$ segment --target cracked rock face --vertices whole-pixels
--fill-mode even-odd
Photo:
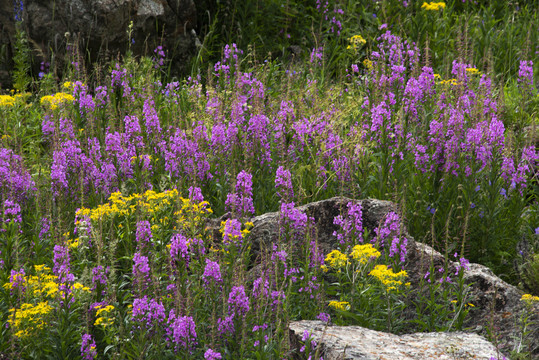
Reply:
[[[480,264],[470,264],[470,268],[465,274],[466,283],[470,285],[469,292],[469,300],[475,306],[469,313],[464,327],[477,334],[429,334],[430,338],[423,334],[414,334],[411,339],[422,339],[426,343],[438,337],[449,344],[452,340],[465,339],[473,344],[477,339],[481,353],[474,353],[472,348],[468,348],[481,359],[487,348],[490,352],[488,356],[496,356],[496,352],[490,351],[494,348],[482,346],[486,340],[477,335],[488,336],[489,332],[495,335],[497,345],[500,351],[507,355],[521,346],[520,338],[521,330],[518,320],[527,310],[525,305],[521,300],[522,292],[494,275],[490,269]],[[335,248],[336,240],[332,233],[337,229],[333,222],[334,217],[340,214],[341,209],[346,209],[346,204],[351,201],[362,205],[363,224],[372,234],[389,211],[397,211],[396,205],[390,202],[370,199],[364,200],[354,200],[342,197],[337,197],[304,205],[298,208],[314,219],[318,243],[325,255]],[[405,232],[408,239],[407,248],[408,253],[405,268],[408,273],[412,288],[416,288],[428,269],[431,262],[436,266],[446,266],[454,272],[456,263],[452,261],[446,265],[443,255],[427,245],[416,242]],[[252,254],[256,258],[262,249],[277,241],[279,236],[279,213],[267,213],[253,219],[254,226],[251,230]],[[539,359],[539,304],[530,310],[529,341],[529,349],[534,359]],[[374,332],[375,337],[371,336],[362,340],[371,342],[371,346],[375,347],[377,336],[387,335],[386,339],[399,342],[404,350],[403,338],[384,333]],[[355,357],[358,359],[425,359],[425,357]],[[309,324],[314,326],[314,322],[301,322],[305,328]],[[453,356],[447,359],[466,359],[466,357]],[[440,354],[451,355],[440,348]],[[360,328],[348,327],[349,331]],[[409,351],[417,351],[410,347]],[[345,334],[348,330],[342,330]]]
[[[466,359],[489,360],[493,357],[502,359],[502,355],[498,353],[495,346],[479,335],[472,333],[457,332],[449,333],[419,333],[403,335],[397,335],[371,330],[356,326],[327,326],[319,321],[300,321],[291,323],[289,328],[291,343],[296,345],[296,350],[301,347],[300,341],[305,331],[309,332],[311,339],[316,342],[319,355],[326,360],[349,360],[353,359],[376,360],[382,359],[389,360],[419,360],[430,359],[445,360]]]
[[[168,53],[168,58],[172,59],[173,73],[181,72],[187,66],[189,57],[195,53],[197,37],[193,30],[196,26],[196,9],[194,0],[29,0],[24,2],[23,23],[30,40],[30,46],[39,66],[39,61],[49,61],[52,55],[57,62],[58,69],[62,69],[64,57],[72,49],[78,47],[82,56],[89,56],[92,63],[105,60],[115,60],[119,54],[124,54],[128,47],[129,37],[127,32],[129,24],[133,22],[131,50],[135,56],[146,55],[152,56],[155,48],[161,44]],[[12,49],[15,39],[15,24],[13,10],[13,1],[1,1],[0,10],[0,44],[8,44]],[[0,77],[3,87],[10,86],[5,81]]]

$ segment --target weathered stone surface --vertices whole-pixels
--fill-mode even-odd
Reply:
[[[487,336],[489,332],[495,335],[498,347],[503,353],[508,353],[519,348],[521,331],[518,320],[527,309],[521,300],[522,292],[494,275],[491,270],[484,266],[477,264],[471,264],[465,276],[466,281],[470,286],[469,301],[476,306],[470,311],[465,327],[483,336]],[[373,233],[388,212],[398,210],[392,202],[369,199],[365,200],[354,200],[342,197],[336,197],[331,199],[315,202],[299,207],[303,211],[314,218],[318,243],[325,254],[335,248],[336,239],[332,234],[336,227],[333,223],[334,217],[340,214],[341,209],[345,209],[349,201],[361,203],[363,210],[363,221],[364,227]],[[427,245],[415,242],[411,236],[407,235],[408,241],[407,247],[408,255],[405,267],[408,273],[412,288],[417,288],[419,283],[428,269],[431,263],[438,267],[444,266],[454,272],[456,263],[452,262],[445,264],[444,256]],[[257,217],[253,220],[254,226],[251,231],[252,247],[252,252],[256,258],[262,249],[277,241],[279,237],[279,213],[268,213]],[[531,311],[530,322],[534,323],[528,326],[530,346],[533,358],[539,359],[539,306],[535,306]],[[408,316],[414,316],[411,312]]]
[[[392,202],[370,199],[358,201],[343,197],[335,197],[331,199],[310,203],[297,208],[314,218],[318,243],[322,250],[326,253],[335,248],[336,240],[332,234],[338,228],[333,223],[335,217],[341,214],[341,209],[345,209],[348,202],[352,201],[361,203],[363,210],[363,225],[372,233],[389,211],[395,211],[396,207]],[[251,232],[251,239],[253,239],[253,244],[252,251],[256,254],[261,248],[277,241],[279,237],[279,212],[273,212],[258,216],[253,220],[254,226]]]
[[[502,355],[497,353],[496,347],[478,334],[460,332],[446,333],[418,333],[399,336],[355,326],[327,326],[319,321],[300,321],[290,323],[290,338],[296,349],[301,349],[301,341],[304,331],[308,331],[312,339],[316,341],[320,356],[327,360],[346,360],[353,359],[376,360],[382,359],[389,360],[414,360],[435,359],[439,360],[470,359],[482,359],[489,360],[493,357],[502,359]]]
[[[49,61],[53,54],[56,62],[60,62],[69,49],[78,47],[82,56],[90,56],[90,61],[109,59],[115,59],[117,55],[125,52],[129,44],[127,30],[132,20],[133,26],[131,49],[135,55],[152,55],[157,45],[163,45],[173,60],[173,72],[187,66],[187,60],[196,50],[196,36],[194,30],[196,23],[196,8],[193,0],[57,0],[53,1],[37,0],[24,1],[25,7],[23,14],[24,24],[30,39],[31,47],[37,60],[35,66],[39,66],[39,61],[44,60]],[[0,44],[8,45],[10,52],[13,47],[15,36],[15,26],[13,10],[13,1],[1,1],[0,10],[0,34],[2,38]],[[63,68],[58,63],[58,69]]]

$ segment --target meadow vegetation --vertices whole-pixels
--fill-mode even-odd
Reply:
[[[539,104],[537,85],[537,4],[479,1],[423,2],[389,0],[365,2],[335,0],[314,2],[246,1],[243,7],[231,1],[206,6],[219,16],[201,20],[207,35],[188,77],[174,79],[167,71],[166,49],[158,48],[150,56],[138,58],[128,52],[120,62],[99,65],[98,71],[90,74],[75,63],[62,70],[62,80],[46,70],[32,77],[23,19],[19,14],[13,89],[0,96],[0,353],[10,358],[63,359],[163,359],[167,358],[246,359],[319,358],[306,333],[305,346],[291,353],[286,324],[297,319],[318,319],[340,325],[355,324],[392,333],[463,330],[468,311],[474,311],[462,277],[471,261],[487,265],[500,277],[522,288],[526,305],[539,301],[539,237],[537,163],[537,132]],[[372,233],[363,226],[361,205],[350,202],[334,220],[337,248],[326,254],[319,249],[313,220],[296,206],[339,195],[357,199],[374,198],[398,203],[398,212],[390,212]],[[427,243],[458,263],[456,271],[432,266],[417,290],[408,283],[405,230],[417,240]],[[254,216],[272,211],[279,212],[279,241],[253,257],[250,236]],[[226,213],[218,232],[208,225]],[[511,355],[526,358],[528,350],[524,345]],[[518,314],[526,330],[527,314]],[[291,45],[304,51],[290,53]]]

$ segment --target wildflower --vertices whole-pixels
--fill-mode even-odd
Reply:
[[[430,3],[424,2],[421,7],[428,11],[437,11],[441,9],[445,9],[446,5],[446,3],[444,2],[432,2]]]
[[[348,210],[346,216],[339,215],[335,217],[333,223],[341,228],[339,230],[333,232],[333,236],[336,236],[340,244],[350,243],[355,242],[354,240],[361,242],[363,242],[363,238],[362,207],[360,203],[354,204],[353,202],[349,202],[347,205]]]
[[[366,40],[360,35],[354,35],[349,39],[350,45],[347,46],[347,49],[350,49],[357,50],[359,46],[360,47],[366,44]]]
[[[358,245],[354,246],[351,253],[350,252],[350,257],[362,264],[366,264],[369,260],[377,258],[381,256],[380,252],[370,244],[366,244],[364,245]]]
[[[61,93],[57,93],[54,95],[47,95],[42,97],[40,101],[41,104],[44,105],[48,106],[51,110],[53,110],[57,109],[59,105],[69,102],[73,102],[75,99],[72,95],[60,92]]]
[[[169,314],[167,325],[168,325],[167,329],[168,341],[172,343],[176,352],[181,348],[189,350],[197,343],[196,341],[197,337],[196,328],[193,318],[189,316],[180,316],[175,314],[174,310],[171,310]]]
[[[189,243],[188,239],[184,235],[180,234],[175,234],[171,239],[170,255],[173,265],[180,261],[180,258],[184,260],[187,267],[189,264],[190,257],[188,251]]]
[[[243,286],[236,286],[232,288],[232,289],[229,295],[228,302],[232,310],[232,314],[239,314],[243,316],[248,312],[250,308],[249,304],[249,300],[246,294],[245,295],[245,290]]]
[[[15,331],[15,336],[20,338],[28,336],[35,331],[44,329],[46,324],[46,316],[54,309],[45,300],[44,302],[40,302],[36,305],[25,303],[21,304],[20,308],[13,308],[9,309],[8,323]]]
[[[237,192],[228,194],[225,204],[229,209],[238,214],[240,218],[246,218],[254,215],[255,211],[253,203],[252,185],[252,175],[242,170],[237,176],[237,181],[235,189]]]
[[[290,171],[281,166],[279,166],[276,172],[275,185],[276,190],[277,188],[277,194],[281,200],[281,201],[285,202],[293,200],[294,195]]]
[[[218,328],[218,332],[222,335],[226,335],[227,333],[232,334],[235,332],[234,324],[233,319],[233,315],[228,315],[230,316],[227,316],[223,319],[219,318],[217,322]]]
[[[222,282],[221,272],[220,271],[220,267],[218,263],[206,258],[206,265],[202,277],[205,284],[208,285],[209,281],[209,279],[213,279],[214,282],[218,283]]]
[[[371,70],[373,67],[373,62],[367,58],[363,61],[363,63],[364,67],[368,70]]]
[[[165,309],[162,303],[154,299],[148,299],[146,295],[142,298],[138,298],[134,299],[133,303],[132,312],[133,321],[139,324],[139,328],[141,327],[147,329],[158,326],[163,323],[164,323],[166,315],[165,314]]]
[[[466,72],[467,72],[472,75],[480,75],[481,73],[478,69],[473,67],[468,67],[470,68],[466,68]]]
[[[341,302],[337,301],[330,301],[329,304],[329,306],[335,309],[343,311],[346,311],[350,309],[350,305],[349,302],[344,302],[346,301]]]
[[[151,225],[149,221],[140,221],[137,223],[136,234],[137,247],[143,248],[151,242],[152,238]]]
[[[233,244],[238,245],[236,246],[241,246],[243,237],[241,230],[241,224],[238,220],[234,219],[229,219],[225,221],[227,222],[222,222],[220,231],[223,235],[223,244],[226,246]]]
[[[329,266],[335,269],[339,269],[345,266],[349,263],[348,258],[345,254],[342,253],[338,250],[333,250],[326,256],[325,261],[325,262],[329,263]]]
[[[92,360],[96,358],[97,354],[96,348],[96,344],[91,334],[83,334],[82,336],[81,353],[81,357],[85,360]]]
[[[317,314],[317,319],[318,319],[324,322],[328,323],[331,319],[330,315],[326,313],[321,312],[318,316]]]
[[[218,352],[214,351],[210,348],[204,354],[204,359],[207,360],[213,360],[222,359],[222,355]]]
[[[539,303],[539,296],[534,296],[530,294],[524,294],[523,296],[522,294],[521,301],[527,302],[526,303],[528,304]]]
[[[114,317],[111,312],[115,309],[113,305],[98,305],[93,309],[97,310],[95,315],[96,317],[94,324],[96,326],[101,326],[106,327],[111,325],[114,324]]]
[[[0,95],[0,108],[5,107],[13,107],[15,103],[15,98],[11,96],[7,95]]]
[[[389,292],[392,290],[397,290],[398,286],[403,284],[401,280],[407,276],[407,272],[404,270],[394,274],[393,270],[388,268],[387,265],[376,265],[374,269],[368,275],[375,277],[384,287],[387,292]]]

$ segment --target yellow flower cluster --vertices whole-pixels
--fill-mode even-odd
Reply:
[[[335,269],[339,269],[346,266],[349,263],[347,255],[342,253],[338,250],[333,250],[326,256],[325,261],[325,262],[329,264],[329,266]]]
[[[148,190],[143,194],[135,194],[128,196],[124,196],[119,192],[112,193],[108,200],[110,201],[93,209],[83,208],[79,209],[76,214],[78,216],[89,216],[92,221],[106,220],[108,218],[112,218],[116,216],[130,216],[138,210],[150,214],[158,213],[160,211],[171,207],[178,199],[178,192],[176,188],[172,190],[159,193],[152,190]],[[192,203],[189,199],[179,198],[181,202],[181,209],[173,214],[179,218],[181,224],[186,218],[194,213],[199,215],[198,220],[196,217],[194,221],[202,221],[201,215],[212,213],[209,203],[205,201],[198,204]]]
[[[466,72],[467,72],[472,75],[481,75],[481,72],[476,68],[466,68]]]
[[[55,110],[61,104],[66,102],[70,102],[74,101],[74,97],[72,95],[65,93],[59,92],[61,93],[56,93],[54,96],[50,95],[43,96],[40,101],[41,105],[46,105],[50,107],[50,109]]]
[[[95,326],[101,326],[105,327],[113,324],[114,322],[114,316],[111,316],[112,311],[114,310],[114,306],[112,305],[109,305],[105,306],[97,306],[96,309],[97,310],[96,315],[96,319],[94,323]]]
[[[352,252],[350,253],[350,257],[362,264],[366,264],[370,259],[376,259],[381,256],[380,252],[370,244],[365,244],[363,245],[357,245],[352,248]]]
[[[347,49],[351,49],[355,50],[365,44],[366,44],[366,40],[360,35],[354,35],[349,39],[350,45],[347,46]]]
[[[428,11],[437,11],[441,9],[445,9],[446,5],[446,3],[444,2],[432,2],[430,3],[424,2],[421,7]]]
[[[42,330],[46,324],[46,316],[54,309],[45,300],[35,305],[28,303],[23,303],[19,309],[13,308],[9,309],[9,313],[8,322],[10,326],[15,332],[15,336],[19,338],[29,337],[35,330]]]
[[[349,302],[344,302],[346,301],[341,302],[337,301],[330,301],[329,304],[329,306],[334,308],[335,309],[343,311],[349,310],[350,308],[350,306]]]
[[[15,103],[15,97],[14,97],[7,95],[0,95],[0,108],[3,107],[13,107]]]
[[[539,303],[539,296],[534,296],[530,294],[525,294],[521,297],[521,301],[523,301],[527,303],[528,304],[537,303],[535,302]]]
[[[57,294],[58,290],[57,276],[50,273],[50,268],[43,265],[35,265],[36,275],[28,276],[24,276],[21,274],[16,275],[12,282],[4,284],[3,287],[7,290],[12,290],[16,282],[17,283],[22,284],[26,289],[27,293],[31,294],[34,296],[46,297],[53,298]]]
[[[455,86],[460,85],[462,84],[456,80],[458,79],[451,78],[453,79],[443,80],[439,83],[443,85],[451,85]]]
[[[371,70],[373,67],[373,62],[367,58],[363,61],[363,65],[364,65],[366,69]]]
[[[374,277],[381,282],[387,292],[394,290],[398,290],[398,287],[404,283],[401,280],[407,277],[407,272],[404,270],[394,274],[393,270],[388,268],[387,265],[376,265],[374,269],[368,274]]]
[[[68,90],[72,91],[74,86],[72,82],[68,81],[67,81],[65,82],[64,82],[62,86],[67,90]]]

